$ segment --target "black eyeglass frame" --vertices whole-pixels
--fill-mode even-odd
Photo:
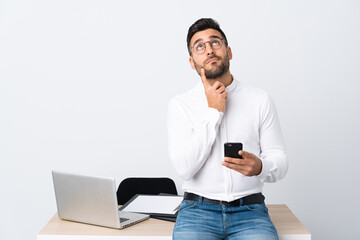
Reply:
[[[195,52],[197,55],[201,55],[205,53],[206,49],[206,43],[209,43],[210,47],[215,50],[216,50],[220,49],[223,45],[222,41],[223,42],[226,44],[226,43],[225,39],[218,37],[217,37],[213,39],[205,42],[202,42],[204,45],[205,46],[203,52],[201,53],[199,53],[195,51]],[[218,48],[214,48],[211,43],[212,41],[219,40],[217,39],[222,40],[218,42],[220,42],[220,47]],[[191,50],[193,50],[196,44],[199,44],[197,43],[195,43],[191,48]]]

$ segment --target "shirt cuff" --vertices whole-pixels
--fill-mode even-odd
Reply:
[[[264,182],[266,178],[268,175],[271,165],[270,161],[268,161],[265,159],[261,157],[260,158],[261,162],[262,160],[262,170],[260,174],[256,176],[256,177],[260,179],[260,181]]]

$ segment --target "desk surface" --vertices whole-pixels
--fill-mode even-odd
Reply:
[[[174,223],[150,218],[150,219],[127,228],[120,230],[66,221],[59,219],[57,214],[56,214],[37,235],[37,240],[83,240],[88,239],[95,240],[99,239],[103,240],[138,239],[152,239],[156,240],[165,239],[172,239],[172,234]],[[278,232],[280,240],[311,240],[311,235],[286,205],[267,205],[270,216]]]

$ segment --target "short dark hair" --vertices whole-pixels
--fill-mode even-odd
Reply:
[[[226,36],[222,30],[221,29],[219,24],[214,19],[210,18],[202,18],[198,20],[193,24],[191,25],[188,31],[187,38],[187,46],[190,57],[191,55],[191,50],[190,43],[191,39],[195,33],[208,29],[212,29],[216,30],[222,34],[226,46],[228,46],[228,44]]]

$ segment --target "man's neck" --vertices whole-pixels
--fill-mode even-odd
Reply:
[[[227,87],[232,83],[233,79],[232,74],[231,76],[230,71],[227,72],[223,75],[220,77],[213,79],[208,79],[209,84],[212,85],[217,81],[221,82],[222,83]]]

